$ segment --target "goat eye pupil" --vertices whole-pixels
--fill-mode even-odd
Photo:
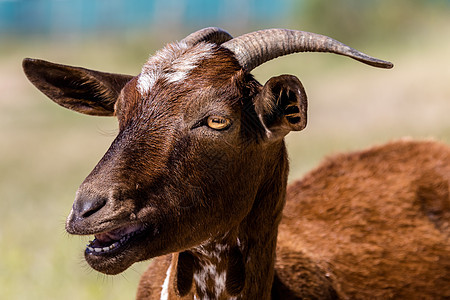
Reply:
[[[209,116],[207,120],[207,124],[210,128],[218,130],[226,129],[231,123],[232,122],[228,119],[223,117],[217,116]]]

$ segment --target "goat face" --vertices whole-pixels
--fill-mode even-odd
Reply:
[[[82,113],[94,115],[117,115],[120,132],[104,156],[80,187],[65,227],[70,234],[96,235],[85,251],[85,258],[94,269],[109,274],[119,273],[135,262],[168,253],[185,250],[217,237],[238,226],[251,209],[259,187],[263,184],[263,175],[270,171],[269,162],[284,150],[282,139],[290,130],[302,130],[306,124],[306,97],[303,87],[296,77],[285,75],[270,79],[263,88],[245,71],[229,50],[215,44],[201,43],[191,46],[180,43],[167,46],[150,59],[137,77],[106,73],[30,59],[24,60],[24,70],[31,82],[54,101],[63,106]]]

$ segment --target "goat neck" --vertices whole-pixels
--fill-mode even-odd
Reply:
[[[241,223],[234,227],[226,229],[224,235],[209,239],[200,245],[172,255],[170,263],[167,267],[166,276],[161,292],[161,299],[176,299],[180,297],[199,299],[269,299],[274,275],[274,265],[278,226],[284,204],[288,169],[288,165],[284,142],[280,141],[267,148],[263,155],[273,159],[266,159],[267,163],[261,170],[262,177],[253,179],[260,182],[256,195],[256,199],[241,199],[245,201],[253,201],[254,205]],[[145,288],[149,285],[145,281],[153,280],[144,276],[140,286]],[[137,299],[146,299],[144,291],[139,291]]]

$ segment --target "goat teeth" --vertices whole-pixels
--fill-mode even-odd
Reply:
[[[130,239],[139,234],[144,230],[141,230],[143,229],[132,232],[131,232],[121,237],[120,240],[116,240],[115,242],[108,246],[102,247],[93,247],[95,242],[98,240],[94,239],[94,241],[89,241],[89,244],[86,245],[86,251],[93,253],[99,253],[97,254],[103,253],[107,253],[115,249],[120,247],[130,240]]]

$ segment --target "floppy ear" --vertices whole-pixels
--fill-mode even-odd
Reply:
[[[107,116],[112,116],[114,113],[114,106],[120,92],[124,85],[133,78],[133,76],[107,73],[76,67],[57,64],[41,60],[27,58],[23,60],[23,69],[28,79],[42,92],[59,105],[78,112],[90,115]]]
[[[281,139],[291,131],[299,131],[305,128],[307,123],[307,99],[305,91],[301,83],[296,76],[288,75],[280,75],[282,76],[273,77],[265,84],[260,93],[256,98],[255,109],[266,131],[267,138],[272,139]]]

